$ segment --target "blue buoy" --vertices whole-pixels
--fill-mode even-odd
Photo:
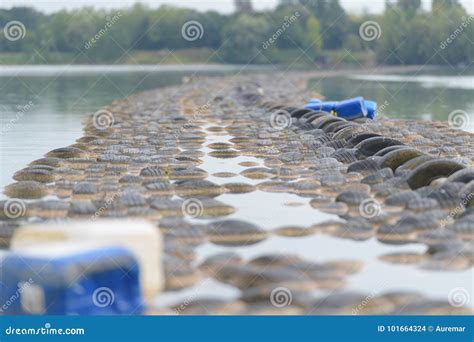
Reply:
[[[2,270],[0,274],[0,282],[1,286],[0,301],[4,305],[0,308],[2,314],[17,315],[46,314],[51,315],[134,315],[143,313],[143,303],[140,291],[139,274],[139,267],[135,258],[127,249],[120,247],[83,248],[77,252],[77,244],[66,244],[60,244],[43,246],[42,251],[34,250],[6,253],[2,258]],[[76,252],[67,252],[72,250]]]

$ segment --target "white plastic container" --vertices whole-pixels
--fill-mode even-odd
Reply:
[[[47,222],[39,224],[26,225],[16,230],[11,242],[11,249],[17,251],[26,250],[34,246],[59,242],[92,242],[112,246],[120,246],[129,249],[138,261],[140,268],[140,279],[143,296],[148,304],[152,304],[163,287],[164,281],[162,262],[162,241],[160,231],[150,222],[143,220],[129,220],[101,219],[99,220],[71,220],[55,222]]]

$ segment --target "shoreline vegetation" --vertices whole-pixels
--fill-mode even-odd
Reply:
[[[189,48],[172,51],[168,49],[158,50],[141,50],[131,51],[126,57],[122,56],[118,58],[106,59],[102,61],[92,61],[87,58],[81,58],[72,53],[60,52],[55,52],[40,56],[35,52],[31,53],[27,52],[4,52],[0,51],[0,65],[50,65],[61,64],[84,65],[106,64],[119,65],[143,65],[152,64],[169,65],[192,64],[236,64],[224,61],[216,56],[216,50],[205,48]],[[294,59],[298,57],[298,50],[288,50],[285,54],[277,57],[270,63],[258,63],[250,65],[291,65],[295,67],[322,66],[329,67],[338,65],[349,66],[373,66],[377,65],[373,52],[369,51],[359,52],[350,54],[343,50],[325,51],[322,56],[329,62],[323,63],[302,59],[296,63]]]
[[[163,5],[158,8],[152,8],[139,3],[130,7],[107,10],[89,7],[46,14],[29,7],[14,7],[10,9],[0,9],[0,29],[4,32],[0,36],[0,65],[11,64],[185,64],[194,63],[242,64],[329,65],[358,65],[362,66],[427,64],[434,65],[470,65],[474,59],[472,44],[474,33],[473,18],[457,0],[432,0],[431,10],[427,11],[422,8],[420,0],[397,0],[386,3],[385,11],[378,15],[363,14],[357,15],[347,13],[337,0],[280,0],[274,10],[254,11],[251,1],[236,1],[235,13],[224,14],[213,11],[202,12],[182,7]]]

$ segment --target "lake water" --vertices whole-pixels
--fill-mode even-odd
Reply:
[[[0,109],[1,113],[0,154],[1,171],[0,188],[11,182],[13,173],[52,149],[69,145],[82,135],[82,122],[85,116],[116,99],[125,97],[135,92],[180,83],[183,77],[194,74],[231,74],[241,71],[241,67],[221,66],[153,67],[129,66],[97,67],[54,67],[0,68]],[[364,271],[350,278],[350,289],[363,291],[367,293],[377,293],[387,290],[412,290],[444,299],[453,287],[460,286],[468,289],[472,288],[472,270],[453,272],[424,271],[412,266],[387,264],[379,260],[380,255],[402,251],[424,253],[425,247],[417,244],[402,247],[385,245],[373,239],[360,243],[322,235],[315,235],[301,239],[275,237],[257,245],[237,248],[236,252],[248,257],[274,252],[298,254],[303,252],[305,258],[317,261],[340,259],[355,259],[365,261]],[[467,113],[470,123],[465,129],[472,130],[474,121],[474,73],[470,69],[459,75],[454,71],[441,70],[421,75],[348,75],[344,77],[328,77],[312,81],[309,87],[331,100],[336,100],[361,95],[368,99],[376,100],[382,108],[383,115],[402,118],[447,120],[449,113],[455,110]],[[289,202],[301,202],[301,198],[293,195],[257,192],[240,196],[223,195],[219,199],[240,209],[231,217],[248,220],[270,229],[290,224],[306,225],[331,217],[310,208],[308,202],[298,207],[283,205]],[[205,280],[205,286],[199,284],[194,288],[161,296],[160,303],[177,302],[190,294],[237,296],[235,289],[217,282]],[[222,171],[240,172],[240,158],[220,159],[205,156],[201,167],[212,173]],[[223,249],[214,245],[206,244],[198,248],[198,255],[200,260]],[[209,135],[208,142],[225,141],[226,137]],[[220,183],[228,180],[211,176],[209,180]],[[232,178],[232,181],[243,181],[250,183],[249,179]]]

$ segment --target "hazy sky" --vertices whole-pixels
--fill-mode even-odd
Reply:
[[[135,0],[58,0],[54,1],[50,0],[0,0],[0,8],[9,8],[13,6],[31,6],[48,13],[56,11],[64,8],[68,9],[86,6],[93,6],[103,8],[121,8],[129,6],[137,2],[145,3],[152,7],[158,7],[162,4],[171,4],[182,7],[194,8],[200,10],[205,10],[212,9],[224,13],[228,13],[233,11],[233,0],[143,0],[139,1]],[[340,2],[347,11],[351,13],[360,13],[366,11],[372,13],[378,13],[383,11],[385,0],[340,0]],[[258,9],[273,8],[278,2],[278,0],[253,0],[254,8]],[[474,13],[474,0],[460,0],[469,13]],[[422,0],[424,8],[429,9],[432,0]]]

